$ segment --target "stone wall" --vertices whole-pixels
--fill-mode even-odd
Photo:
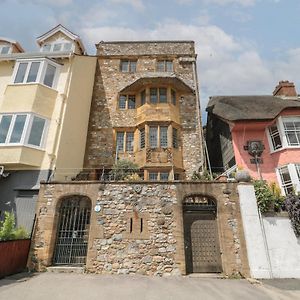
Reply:
[[[89,239],[86,269],[90,272],[105,274],[139,274],[163,276],[185,274],[186,270],[185,262],[182,202],[186,196],[197,194],[210,196],[216,200],[218,209],[218,215],[217,219],[222,260],[223,273],[227,275],[238,274],[248,277],[248,264],[242,225],[236,188],[236,184],[228,183],[164,183],[103,183],[87,182],[83,183],[73,182],[68,184],[55,183],[47,184],[42,184],[37,205],[37,221],[31,251],[31,268],[42,270],[51,265],[53,252],[57,233],[58,211],[62,197],[73,195],[81,195],[88,196],[92,202],[92,212],[89,233]],[[101,209],[98,213],[93,210],[96,204],[100,204]]]
[[[171,55],[195,55],[194,41],[158,41],[144,42],[100,42],[97,46],[97,54],[100,55],[111,56],[126,55],[130,55],[134,56],[139,55]]]

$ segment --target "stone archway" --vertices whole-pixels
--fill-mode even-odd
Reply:
[[[186,265],[186,270],[187,274],[192,273],[217,273],[222,272],[221,254],[220,251],[218,230],[217,223],[217,205],[215,200],[210,197],[199,195],[192,195],[184,198],[183,205],[184,237]]]
[[[53,265],[85,265],[87,253],[91,211],[91,201],[89,197],[80,195],[71,195],[71,196],[62,197],[60,205],[58,208],[58,218],[56,239],[54,248],[53,259]]]

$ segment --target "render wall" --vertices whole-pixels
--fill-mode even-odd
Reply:
[[[37,205],[37,223],[31,250],[31,268],[43,270],[52,264],[52,258],[57,232],[58,212],[62,197],[73,195],[81,195],[88,196],[92,203],[92,210],[90,226],[86,269],[90,272],[105,274],[141,274],[162,276],[186,274],[184,246],[182,201],[187,196],[198,194],[210,196],[217,202],[218,212],[217,222],[218,226],[223,273],[227,275],[240,274],[247,277],[249,273],[247,256],[237,193],[237,185],[233,183],[207,183],[185,182],[173,184],[152,183],[148,182],[122,183],[73,182],[66,184],[58,183],[42,184]],[[99,203],[102,209],[97,214],[93,209]],[[142,232],[139,226],[142,217],[144,226]],[[130,218],[133,219],[132,231],[130,231]]]
[[[61,128],[61,132],[56,141],[57,145],[56,160],[55,167],[56,171],[53,180],[71,180],[71,177],[79,173],[83,166],[84,157],[88,126],[89,115],[91,103],[94,80],[96,61],[96,57],[82,56],[74,56],[72,59],[72,66],[70,72],[70,81],[64,101],[61,118],[62,119]]]
[[[245,232],[245,237],[251,276],[255,278],[300,278],[300,238],[296,238],[291,226],[291,222],[286,215],[282,215],[269,217],[259,215],[253,185],[239,185],[238,190],[239,191],[242,219]]]
[[[300,238],[296,237],[291,225],[290,219],[286,216],[275,216],[273,217],[263,217],[263,222],[265,233],[266,233],[267,247],[270,258],[271,266],[272,267],[271,271],[274,278],[300,278]]]

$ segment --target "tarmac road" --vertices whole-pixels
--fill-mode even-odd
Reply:
[[[166,300],[174,300],[181,299],[188,300],[195,299],[199,300],[222,299],[256,300],[279,299],[300,299],[300,280],[291,279],[275,280],[265,280],[259,283],[251,284],[247,280],[229,279],[178,277],[169,277],[163,278],[132,275],[124,275],[114,276],[83,274],[47,273],[41,273],[29,275],[24,273],[8,277],[0,280],[0,300],[66,300],[100,300],[104,299],[113,300],[133,300],[137,299]]]

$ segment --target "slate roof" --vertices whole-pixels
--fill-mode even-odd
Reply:
[[[215,96],[211,97],[206,109],[206,111],[222,118],[229,121],[254,120],[268,120],[273,119],[283,110],[289,108],[300,108],[300,98],[283,98],[272,96]]]

